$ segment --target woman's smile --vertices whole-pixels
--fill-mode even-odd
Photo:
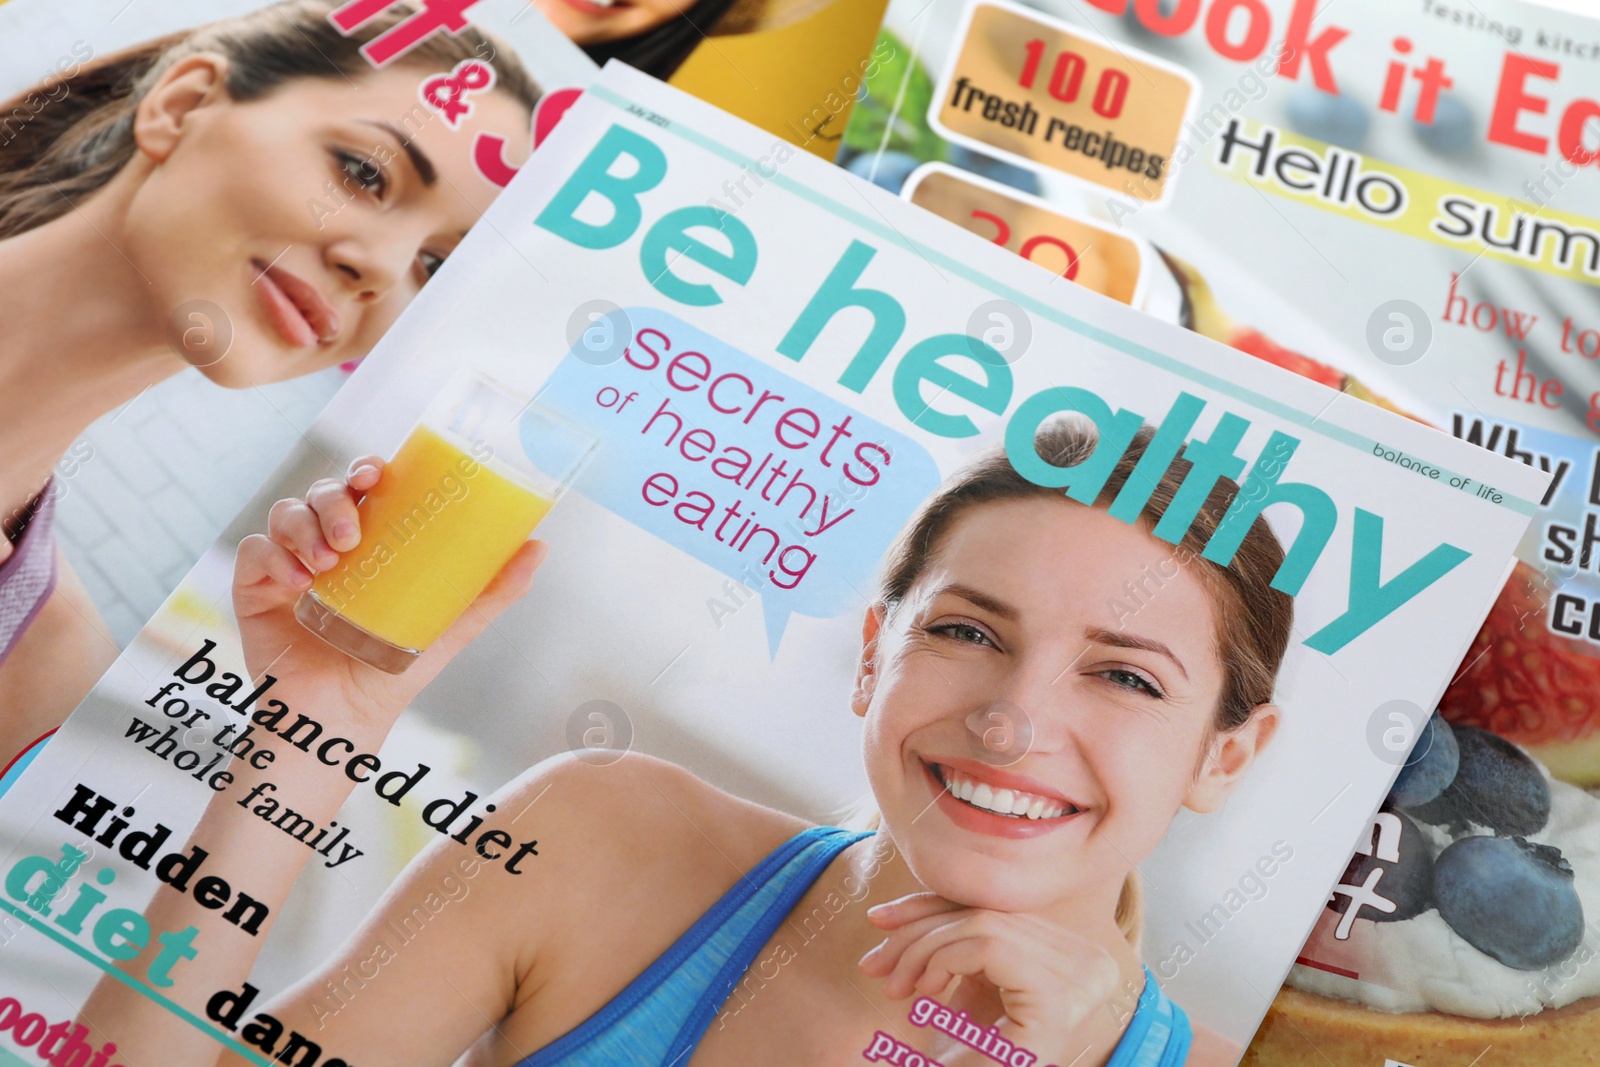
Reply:
[[[287,270],[252,258],[250,264],[259,303],[272,326],[287,343],[296,348],[308,348],[318,345],[332,345],[340,335],[340,320],[338,314],[315,286]]]
[[[564,2],[577,11],[591,17],[601,16],[609,12],[622,10],[632,5],[625,0],[564,0]]]
[[[1050,786],[1037,780],[963,759],[941,757],[920,759],[939,808],[959,827],[981,833],[1010,838],[1032,837],[1051,832],[1077,820],[1086,809]]]

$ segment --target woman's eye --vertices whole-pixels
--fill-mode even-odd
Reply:
[[[929,627],[927,632],[938,635],[951,638],[955,640],[970,643],[989,645],[993,644],[988,635],[979,627],[967,623],[953,622]]]
[[[388,183],[381,167],[372,160],[350,152],[341,151],[336,153],[340,169],[348,181],[357,188],[381,198],[387,188]]]
[[[1123,669],[1112,669],[1102,672],[1102,676],[1120,688],[1143,693],[1158,698],[1163,696],[1160,690],[1146,678],[1137,672]]]
[[[432,278],[442,265],[446,257],[425,251],[419,254],[418,260],[426,278]]]

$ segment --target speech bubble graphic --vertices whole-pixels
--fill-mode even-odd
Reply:
[[[637,306],[621,313],[634,331],[620,359],[599,365],[570,350],[537,396],[537,403],[578,423],[599,437],[601,446],[573,487],[598,504],[753,590],[761,600],[770,652],[774,657],[792,613],[828,619],[860,603],[892,539],[941,479],[932,457],[915,441],[664,311]],[[537,421],[523,419],[523,448],[536,459],[542,449]]]

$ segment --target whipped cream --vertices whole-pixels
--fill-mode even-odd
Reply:
[[[1360,962],[1360,981],[1298,964],[1291,969],[1287,982],[1296,989],[1355,1002],[1389,1012],[1436,1011],[1477,1018],[1505,1018],[1528,1015],[1600,993],[1600,800],[1573,785],[1550,779],[1551,813],[1545,828],[1526,839],[1558,848],[1572,866],[1585,924],[1583,940],[1570,958],[1534,972],[1510,968],[1476,949],[1449,927],[1435,908],[1405,921],[1378,923],[1363,919],[1355,922],[1345,946]],[[1417,822],[1435,857],[1453,840],[1445,829]]]

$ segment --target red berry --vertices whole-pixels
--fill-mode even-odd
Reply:
[[[1483,728],[1524,746],[1579,740],[1600,730],[1600,660],[1577,651],[1572,642],[1551,633],[1546,626],[1547,605],[1538,572],[1524,562],[1518,564],[1464,658],[1463,666],[1443,696],[1439,711],[1449,722]]]

